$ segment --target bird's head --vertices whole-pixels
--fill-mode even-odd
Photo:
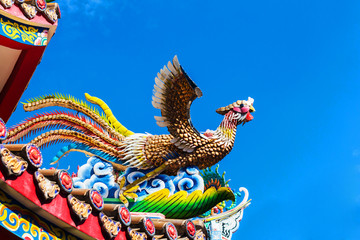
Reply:
[[[253,106],[254,99],[250,97],[249,96],[248,100],[239,100],[225,107],[222,107],[216,110],[216,112],[222,115],[227,115],[228,113],[232,113],[233,117],[238,120],[237,124],[239,125],[239,124],[243,123],[243,125],[247,122],[251,121],[254,117],[250,113],[255,112],[255,108]]]

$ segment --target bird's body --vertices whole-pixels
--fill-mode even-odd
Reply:
[[[77,115],[63,112],[55,112],[48,114],[37,115],[11,129],[7,142],[14,142],[34,132],[50,127],[62,128],[41,134],[30,142],[40,146],[45,146],[51,143],[62,142],[73,142],[72,150],[77,150],[96,155],[108,161],[120,164],[126,167],[136,167],[140,169],[148,169],[153,168],[158,169],[157,173],[164,172],[170,175],[175,175],[181,167],[196,166],[202,169],[212,166],[221,160],[232,150],[238,125],[253,120],[250,112],[254,111],[252,99],[237,101],[226,107],[220,108],[216,111],[225,117],[216,130],[201,134],[193,127],[190,117],[190,107],[193,100],[202,96],[201,91],[192,80],[188,77],[175,56],[174,60],[162,69],[155,79],[153,102],[153,106],[161,110],[161,116],[155,118],[159,127],[167,127],[170,134],[166,135],[136,134],[128,130],[118,122],[107,105],[101,99],[85,94],[87,101],[99,105],[106,115],[102,117],[99,113],[82,102],[74,100],[73,98],[60,95],[51,95],[30,101],[24,105],[25,110],[30,111],[50,106],[60,106],[77,111]],[[78,112],[88,116],[80,116]]]
[[[202,169],[204,169],[214,165],[222,159],[232,150],[234,143],[236,132],[236,120],[228,120],[233,113],[229,113],[224,119],[217,130],[218,131],[209,131],[197,138],[197,140],[202,143],[200,146],[194,148],[193,152],[186,152],[180,149],[173,143],[175,138],[171,135],[153,135],[135,134],[127,139],[124,139],[124,147],[128,149],[123,154],[122,159],[126,159],[126,157],[131,161],[131,166],[143,168],[152,167],[160,167],[163,163],[168,166],[165,171],[166,174],[175,176],[179,169],[188,166],[196,166]],[[188,135],[185,131],[182,135],[188,140]],[[194,143],[196,141],[190,141]]]

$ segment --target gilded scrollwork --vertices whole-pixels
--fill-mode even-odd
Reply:
[[[129,235],[131,239],[132,240],[147,240],[147,235],[145,233],[141,233],[129,228]]]
[[[14,1],[12,0],[0,0],[0,2],[5,8],[9,8],[13,5]]]
[[[43,194],[44,198],[47,199],[52,199],[56,197],[60,191],[60,188],[55,182],[51,181],[44,177],[44,175],[43,175],[37,171],[34,175],[35,175],[35,178],[38,183],[39,188]]]
[[[50,9],[49,7],[45,10],[45,14],[48,19],[49,20],[54,23],[55,22],[57,21],[58,17],[57,12],[56,14],[56,9],[54,8]]]
[[[68,195],[68,201],[71,208],[80,221],[86,220],[90,214],[92,210],[92,207],[88,204],[79,200],[73,196],[72,195]]]
[[[24,11],[24,12],[27,17],[31,19],[34,18],[37,13],[36,7],[32,5],[26,3],[22,3],[21,6]]]
[[[36,28],[31,26],[28,26],[14,22],[8,19],[1,17],[0,22],[2,26],[2,32],[3,34],[11,39],[16,40],[20,40],[25,43],[29,43],[33,45],[38,45],[43,46],[47,44],[48,31],[45,29],[39,33],[39,29]]]
[[[118,235],[118,234],[121,229],[121,225],[120,223],[109,218],[109,217],[102,213],[100,213],[100,219],[104,229],[108,234],[110,238],[112,238]]]
[[[16,176],[20,175],[27,169],[28,165],[28,163],[20,157],[13,154],[6,148],[2,145],[0,145],[0,152],[2,163],[4,164],[5,168],[7,171],[8,175],[16,175]]]
[[[197,230],[194,240],[206,240],[206,237],[204,233],[200,230],[198,232]]]
[[[42,220],[35,214],[22,206],[0,189],[0,226],[18,236],[22,239],[44,239],[53,240],[57,239],[70,240],[76,240],[79,239],[69,234],[62,229],[48,222]],[[1,235],[0,239],[5,239],[5,237]]]

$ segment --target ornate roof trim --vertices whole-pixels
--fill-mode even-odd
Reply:
[[[48,3],[44,0],[0,0],[0,6],[5,10],[3,11],[9,12],[11,13],[14,8],[19,8],[22,12],[25,17],[29,20],[32,20],[37,16],[45,18],[48,22],[52,24],[56,23],[59,18],[61,18],[61,14],[60,9],[58,3]],[[15,13],[17,11],[14,11],[14,15]]]
[[[185,240],[196,239],[206,239],[207,232],[202,221],[193,222],[189,219],[161,219],[159,214],[143,213],[132,214],[124,204],[105,204],[103,199],[99,192],[93,189],[85,189],[73,188],[73,179],[65,170],[51,169],[40,169],[43,158],[39,149],[34,144],[2,144],[0,139],[0,150],[2,162],[0,160],[0,192],[4,191],[30,211],[62,229],[82,239],[146,239],[157,238],[173,240],[180,238]],[[4,122],[0,120],[0,138],[4,139],[7,135],[7,130]]]

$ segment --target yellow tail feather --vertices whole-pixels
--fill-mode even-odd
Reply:
[[[96,97],[91,96],[87,93],[85,93],[85,97],[88,101],[101,107],[105,114],[108,119],[116,131],[126,137],[134,134],[134,133],[126,128],[117,120],[108,106],[104,101]]]

